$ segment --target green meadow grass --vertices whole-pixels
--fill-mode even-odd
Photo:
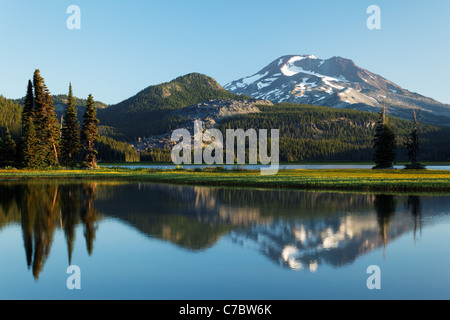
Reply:
[[[450,193],[450,171],[414,170],[366,170],[356,169],[334,170],[281,170],[277,175],[269,176],[262,176],[258,170],[241,170],[229,171],[219,168],[172,170],[114,168],[110,169],[103,168],[98,170],[44,170],[40,171],[20,170],[0,170],[0,179],[108,179],[168,183],[213,186],[246,187],[286,189],[332,190],[404,192],[439,192]]]

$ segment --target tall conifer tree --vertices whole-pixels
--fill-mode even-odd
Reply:
[[[408,152],[408,156],[411,162],[410,164],[406,165],[405,169],[425,169],[425,166],[419,163],[420,151],[420,128],[421,126],[416,109],[413,112],[413,126],[412,131],[406,142],[406,148]]]
[[[81,133],[81,142],[83,161],[83,166],[86,168],[95,168],[97,160],[97,151],[95,147],[95,143],[99,137],[98,131],[98,127],[99,121],[97,117],[96,111],[94,107],[94,100],[92,94],[90,94],[87,101],[86,110],[83,116],[83,123]]]
[[[29,80],[28,83],[27,92],[24,103],[23,107],[22,116],[22,131],[26,131],[25,124],[29,121],[27,121],[29,117],[34,117],[34,102],[33,89],[33,85],[31,80]]]
[[[34,123],[34,107],[33,84],[29,79],[28,86],[22,113],[22,133],[18,149],[19,155],[19,163],[21,167],[28,168],[37,168],[41,166],[41,161],[38,146],[38,142],[36,137],[36,133]]]
[[[376,128],[374,143],[374,158],[376,166],[375,165],[374,169],[388,169],[393,168],[396,157],[396,139],[394,133],[390,127],[387,122],[386,110],[386,106],[384,105],[380,113],[380,117],[377,123]]]
[[[67,105],[63,119],[61,134],[61,159],[63,164],[69,166],[73,167],[75,164],[77,155],[80,149],[80,136],[79,125],[77,117],[77,111],[74,100],[72,90],[72,86],[70,83],[69,88],[69,92]]]
[[[59,164],[59,154],[60,130],[54,107],[50,93],[45,84],[44,79],[41,77],[39,69],[34,72],[33,82],[35,99],[35,112],[34,110],[35,119],[36,135],[39,142],[39,149],[41,150],[45,166],[55,166]]]
[[[23,133],[21,141],[21,161],[20,165],[25,168],[36,169],[44,167],[44,159],[42,158],[42,154],[39,149],[39,144],[37,138],[34,122],[32,116],[26,119],[27,123],[23,126],[26,126],[26,131]]]

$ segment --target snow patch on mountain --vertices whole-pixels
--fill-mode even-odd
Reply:
[[[450,125],[450,105],[443,104],[435,100],[404,89],[398,85],[378,75],[357,66],[351,60],[339,57],[334,57],[323,60],[313,55],[292,55],[278,58],[253,76],[243,78],[226,84],[224,88],[236,94],[242,94],[258,99],[270,100],[274,103],[295,103],[310,104],[340,108],[350,108],[365,111],[378,112],[385,103],[391,115],[410,120],[413,108],[422,110],[422,122],[441,125]]]

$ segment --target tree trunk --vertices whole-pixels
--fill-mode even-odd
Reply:
[[[58,153],[57,152],[56,146],[53,142],[53,147],[55,154],[56,159],[56,163],[59,165]]]

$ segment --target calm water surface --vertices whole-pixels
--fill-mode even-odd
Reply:
[[[450,196],[383,195],[322,192],[228,189],[143,183],[55,181],[0,181],[0,299],[156,299],[161,300],[196,299],[275,299],[297,300],[304,299],[450,299]],[[81,290],[69,290],[66,286],[68,265],[78,265],[81,271]],[[366,283],[368,278],[367,267],[378,265],[381,271],[381,290],[368,290]]]

